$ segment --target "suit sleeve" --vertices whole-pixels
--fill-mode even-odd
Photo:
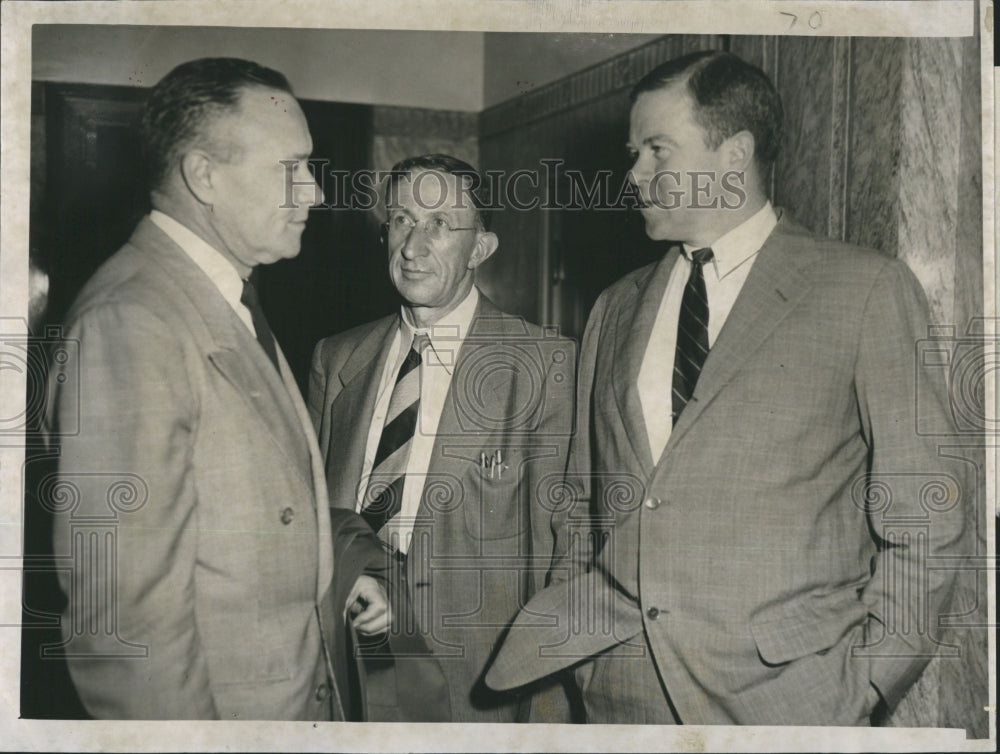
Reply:
[[[346,605],[346,597],[360,575],[370,575],[383,581],[388,578],[389,563],[386,550],[381,546],[375,533],[366,521],[356,512],[331,506],[331,526],[334,552],[336,589],[343,590],[344,600],[337,601],[341,609]]]
[[[964,500],[970,489],[966,468],[939,450],[939,438],[918,433],[916,409],[922,426],[952,427],[945,381],[917,358],[917,344],[928,335],[927,305],[920,285],[906,266],[895,261],[884,268],[874,284],[865,310],[855,378],[863,428],[871,450],[867,517],[879,548],[873,575],[862,595],[870,613],[867,644],[873,647],[869,678],[892,707],[920,674],[934,652],[938,617],[946,610],[956,571],[933,567],[938,562],[964,554]]]
[[[344,599],[358,577],[364,573],[381,579],[385,578],[387,571],[386,555],[371,527],[355,512],[331,505],[330,510],[333,548],[337,571],[335,575],[339,590],[345,586]],[[324,423],[326,408],[336,395],[328,390],[329,371],[323,348],[325,341],[320,341],[315,347],[311,363],[307,405],[310,418],[318,435],[321,453],[325,461],[331,451],[330,429]]]
[[[592,514],[591,505],[591,406],[598,347],[606,303],[606,293],[599,297],[589,317],[580,351],[576,383],[575,401],[571,403],[568,411],[574,418],[568,450],[565,476],[559,508],[553,518],[555,537],[553,564],[549,577],[549,584],[567,580],[574,573],[587,570],[594,552],[594,534],[591,529]]]
[[[77,355],[53,373],[50,415],[63,428],[78,424],[79,432],[62,437],[58,481],[76,500],[75,505],[58,511],[54,521],[55,553],[71,556],[74,569],[60,572],[60,583],[69,600],[62,623],[70,673],[88,713],[100,719],[201,719],[218,717],[195,616],[194,583],[198,533],[198,496],[190,466],[193,433],[197,422],[197,404],[182,350],[168,327],[140,306],[115,305],[87,311],[72,329],[69,337],[77,341]]]

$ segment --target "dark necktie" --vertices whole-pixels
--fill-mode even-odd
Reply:
[[[692,251],[691,271],[683,294],[677,332],[674,364],[672,397],[673,423],[676,424],[680,414],[692,396],[703,365],[709,350],[708,332],[709,310],[702,266],[713,259],[713,252],[709,247]]]
[[[240,301],[250,312],[258,341],[276,368],[280,372],[274,336],[270,329],[260,304],[256,289],[248,279],[243,281],[243,289]]]
[[[420,392],[420,368],[422,361],[422,352],[429,342],[427,335],[417,334],[397,375],[362,506],[361,514],[374,530],[381,533],[387,522],[400,512],[402,505],[402,494],[408,457],[418,416]]]

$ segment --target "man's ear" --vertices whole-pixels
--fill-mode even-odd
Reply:
[[[499,245],[499,240],[496,234],[488,231],[481,231],[477,233],[476,244],[470,257],[468,265],[468,269],[475,269],[489,258],[497,249]]]
[[[184,154],[181,160],[180,169],[181,175],[188,189],[201,204],[213,205],[217,188],[214,183],[214,163],[211,156],[203,150],[193,149]]]
[[[725,140],[722,146],[727,162],[728,170],[744,171],[750,168],[753,164],[755,152],[755,139],[749,131],[743,129]]]

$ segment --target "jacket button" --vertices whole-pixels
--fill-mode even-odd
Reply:
[[[285,525],[290,524],[294,518],[295,513],[294,509],[290,507],[286,507],[281,511],[280,518],[281,522]]]
[[[660,613],[659,609],[655,607],[650,607],[647,611],[647,616],[652,620],[656,620]]]
[[[649,497],[645,499],[644,504],[648,509],[655,510],[660,506],[662,502],[660,498],[654,497]]]
[[[317,688],[315,693],[315,697],[317,701],[322,702],[328,698],[330,693],[330,689],[326,683],[321,683]]]

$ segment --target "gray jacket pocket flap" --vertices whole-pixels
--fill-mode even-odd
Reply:
[[[769,664],[781,664],[834,647],[853,627],[865,622],[867,615],[867,608],[853,588],[832,594],[822,595],[804,595],[762,608],[751,617],[750,628],[761,658]]]

